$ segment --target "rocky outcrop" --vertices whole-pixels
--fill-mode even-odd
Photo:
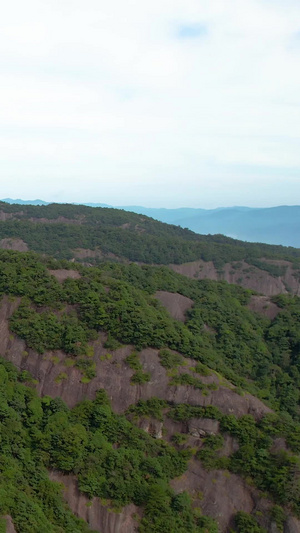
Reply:
[[[10,250],[14,250],[22,252],[26,252],[29,249],[27,245],[22,239],[14,238],[5,238],[1,240],[0,241],[0,248],[3,249]]]
[[[11,516],[7,515],[3,517],[6,521],[6,533],[17,533],[12,520]]]
[[[216,435],[219,431],[219,423],[217,420],[205,419],[194,419],[194,418],[189,420],[188,425],[188,433],[194,437],[203,438],[210,435]]]
[[[258,313],[267,317],[272,320],[277,316],[281,309],[274,303],[273,303],[268,296],[253,295],[250,300],[248,307],[250,310]]]
[[[136,518],[139,514],[139,509],[133,504],[125,506],[121,512],[117,512],[102,503],[99,498],[94,498],[90,501],[83,493],[79,492],[75,476],[71,475],[65,475],[57,471],[51,471],[49,475],[50,479],[63,484],[64,490],[64,497],[74,514],[85,520],[89,524],[90,528],[101,533],[135,533],[138,529]]]
[[[109,259],[116,260],[122,262],[130,262],[125,259],[119,257],[113,253],[109,252],[104,252],[99,248],[94,249],[94,250],[82,248],[78,248],[73,250],[74,258],[73,257],[74,260],[79,259],[79,260],[88,259]]]
[[[289,516],[287,520],[284,527],[284,533],[300,533],[300,521],[294,517]]]
[[[216,269],[212,261],[206,262],[199,260],[179,265],[171,264],[168,266],[176,272],[193,279],[201,279],[224,280],[230,283],[240,285],[247,289],[250,289],[267,296],[272,296],[283,293],[285,294],[289,292],[295,295],[300,295],[300,282],[294,271],[292,263],[285,261],[265,261],[280,267],[281,265],[286,269],[282,276],[273,276],[268,272],[251,265],[244,261],[238,262],[226,263],[221,270]]]
[[[163,437],[163,427],[164,425],[162,421],[160,421],[150,418],[142,418],[140,421],[139,425],[140,429],[142,429],[147,433],[153,437],[153,438],[160,439]]]
[[[195,505],[199,506],[204,513],[214,518],[217,522],[221,532],[229,531],[233,524],[234,515],[240,510],[250,513],[255,509],[255,502],[251,490],[241,478],[226,471],[213,470],[207,471],[202,467],[200,461],[192,460],[189,464],[188,470],[181,477],[176,479],[171,482],[173,489],[178,492],[185,490],[192,494],[195,499]]]
[[[164,305],[172,317],[177,320],[184,322],[186,318],[186,313],[193,305],[193,300],[178,293],[173,293],[166,291],[157,291],[154,296]]]
[[[165,369],[160,364],[157,350],[147,348],[141,351],[140,358],[144,371],[150,373],[152,379],[147,383],[131,385],[131,378],[134,372],[125,361],[126,357],[132,352],[133,347],[125,346],[109,354],[102,344],[106,337],[100,335],[97,341],[92,342],[94,353],[94,361],[96,365],[96,377],[88,383],[81,383],[82,375],[78,369],[73,366],[65,366],[67,355],[61,351],[49,352],[41,355],[26,347],[25,342],[9,332],[8,319],[20,303],[18,298],[12,299],[3,297],[0,307],[0,353],[16,365],[19,369],[29,371],[38,382],[37,387],[40,394],[54,397],[60,396],[71,408],[85,398],[94,399],[97,390],[104,388],[111,399],[112,405],[116,412],[123,412],[132,404],[141,399],[145,400],[154,396],[175,403],[186,403],[204,406],[213,404],[226,414],[234,413],[237,417],[246,414],[251,414],[256,418],[260,418],[271,410],[255,397],[249,394],[239,395],[230,384],[222,381],[216,376],[201,377],[202,383],[214,382],[219,384],[217,390],[207,390],[204,395],[200,390],[188,385],[170,385],[170,380]],[[195,366],[195,361],[186,360],[187,366]],[[68,378],[60,380],[59,376],[64,372]],[[186,366],[180,370],[186,372]]]
[[[64,269],[58,269],[54,270],[48,270],[49,273],[55,277],[58,281],[62,283],[65,280],[69,278],[72,279],[78,279],[81,277],[78,271],[74,270]]]
[[[27,370],[38,380],[37,389],[41,395],[59,396],[71,407],[85,398],[94,399],[97,389],[104,388],[111,399],[113,409],[121,414],[131,405],[142,399],[149,399],[154,396],[175,403],[188,403],[192,405],[214,405],[227,414],[234,413],[237,417],[248,413],[258,418],[271,411],[259,400],[249,394],[239,395],[231,384],[213,372],[208,376],[197,376],[206,385],[214,383],[217,390],[207,389],[202,391],[191,386],[170,385],[170,379],[165,368],[161,366],[158,351],[150,348],[142,350],[139,356],[143,369],[151,375],[150,382],[142,384],[131,384],[131,378],[134,372],[124,360],[132,351],[133,347],[125,346],[108,354],[104,347],[105,335],[101,335],[93,344],[97,376],[88,383],[81,383],[82,376],[78,369],[73,366],[66,366],[67,355],[60,351],[50,352],[40,355],[26,347],[25,342],[9,332],[8,319],[20,303],[20,299],[3,297],[0,307],[0,353],[22,370]],[[224,471],[205,471],[199,461],[193,460],[190,464],[187,473],[171,482],[175,491],[188,490],[193,496],[196,505],[202,508],[204,514],[210,515],[218,521],[221,533],[230,531],[235,513],[240,510],[252,513],[261,504],[261,497],[239,477]],[[65,497],[73,511],[88,522],[92,528],[103,533],[132,533],[136,531],[136,523],[134,516],[138,509],[132,505],[125,507],[121,513],[116,513],[95,498],[90,502],[84,495],[79,493],[75,478],[55,472],[50,477],[63,483],[65,488]],[[187,434],[187,445],[201,447],[205,436],[219,433],[219,424],[216,420],[197,419],[181,422],[176,422],[167,418],[163,422],[149,418],[140,421],[140,427],[156,438],[165,438],[170,441],[175,432]],[[225,435],[224,444],[219,454],[228,456],[238,449],[238,443],[228,435]],[[300,533],[297,520],[290,517],[285,533]],[[196,365],[195,361],[185,359],[186,365],[178,368],[179,372],[190,372],[195,376],[191,369]],[[274,533],[274,525],[266,524],[267,531]],[[60,373],[66,373],[66,379],[59,379]]]
[[[0,221],[5,221],[13,218],[13,213],[9,213],[5,212],[2,210],[0,210]]]

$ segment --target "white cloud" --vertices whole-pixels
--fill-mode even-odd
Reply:
[[[252,188],[257,183],[273,188],[276,179],[278,198],[271,201],[279,203],[287,175],[300,170],[299,136],[300,112],[300,47],[295,45],[300,28],[300,5],[298,1],[245,0],[241,3],[234,0],[170,0],[143,2],[114,0],[110,2],[53,0],[47,2],[14,0],[4,6],[0,28],[0,152],[0,171],[3,196],[11,196],[10,187],[23,183],[25,196],[43,196],[49,200],[64,189],[65,200],[76,201],[97,200],[110,203],[124,203],[121,198],[127,197],[129,203],[186,205],[214,205],[213,192],[206,194],[203,188],[210,179],[217,191],[227,191],[234,186],[234,201],[226,194],[226,203],[245,203],[250,190],[247,179],[250,171]],[[183,38],[177,28],[201,28],[201,38]],[[300,193],[300,184],[292,183],[290,204],[295,202],[295,192]]]

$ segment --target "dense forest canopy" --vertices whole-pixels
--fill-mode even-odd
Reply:
[[[17,304],[9,320],[10,332],[26,342],[26,350],[34,350],[41,359],[46,352],[60,350],[67,354],[67,362],[81,371],[82,383],[89,384],[96,376],[94,342],[104,334],[107,350],[111,352],[124,345],[132,347],[126,363],[132,371],[131,385],[142,387],[152,379],[140,363],[140,353],[145,347],[158,350],[160,366],[167,372],[170,387],[190,387],[204,397],[219,386],[216,382],[205,382],[202,377],[215,376],[241,395],[251,393],[266,403],[273,411],[257,420],[251,415],[238,416],[225,414],[213,405],[178,404],[155,397],[133,404],[122,414],[114,413],[105,390],[99,390],[93,400],[85,400],[70,410],[60,398],[38,397],[34,380],[26,371],[20,372],[0,354],[1,411],[0,416],[0,473],[1,515],[11,514],[17,532],[84,532],[89,530],[87,524],[73,515],[63,500],[61,487],[50,481],[47,472],[52,469],[76,476],[80,490],[90,499],[97,497],[110,502],[115,511],[132,502],[141,511],[137,521],[140,533],[218,532],[217,524],[194,504],[193,496],[185,491],[178,493],[171,488],[171,481],[187,471],[190,460],[200,462],[206,470],[221,470],[240,476],[273,502],[268,513],[281,532],[288,513],[300,516],[300,395],[300,298],[286,294],[273,297],[279,312],[271,319],[251,311],[249,304],[254,292],[225,282],[189,279],[161,265],[197,259],[211,260],[220,268],[225,262],[244,260],[263,268],[262,257],[289,259],[297,263],[300,251],[281,247],[244,243],[220,236],[200,236],[174,226],[168,226],[142,216],[115,210],[53,204],[39,207],[2,204],[2,211],[14,216],[0,222],[0,239],[22,238],[33,251],[22,253],[10,250],[0,250],[0,296]],[[169,441],[154,438],[138,427],[141,417],[187,423],[192,419],[218,420],[219,434],[206,435],[198,448],[189,447],[185,434],[175,433]],[[174,319],[156,297],[157,290],[188,297],[192,303],[183,323]],[[124,259],[120,262],[103,260],[93,267],[68,261],[76,248],[100,249]],[[231,530],[242,533],[264,533],[258,517],[241,511],[236,514]],[[238,448],[228,456],[221,453],[227,436],[236,440]],[[77,273],[59,282],[52,273],[61,269]],[[277,439],[284,439],[285,448],[276,450]],[[186,366],[191,359],[195,365],[191,368]],[[138,265],[134,261],[154,263]]]
[[[9,238],[20,238],[27,244],[30,250],[60,258],[71,259],[74,255],[74,250],[80,248],[92,250],[101,250],[103,255],[112,254],[125,260],[156,264],[179,264],[200,259],[207,261],[213,261],[216,267],[220,268],[228,262],[245,260],[249,263],[271,271],[272,266],[260,260],[261,258],[290,260],[299,266],[300,250],[294,248],[256,243],[247,243],[229,238],[222,235],[199,235],[181,227],[162,223],[148,217],[118,209],[106,208],[95,208],[65,204],[51,204],[44,206],[22,206],[0,202],[0,211],[6,215],[6,220],[0,221],[0,239]],[[99,263],[99,258],[93,260]]]

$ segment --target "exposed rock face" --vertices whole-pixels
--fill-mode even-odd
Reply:
[[[186,318],[186,312],[193,306],[193,301],[189,298],[177,293],[173,293],[166,291],[157,291],[154,296],[164,305],[170,314],[173,318],[184,322]]]
[[[7,515],[3,517],[6,521],[6,533],[17,533],[12,520],[11,516]]]
[[[79,259],[87,259],[91,258],[96,259],[94,258],[103,259],[103,258],[110,259],[114,259],[119,260],[122,262],[130,262],[128,261],[120,258],[116,255],[114,253],[108,252],[105,253],[99,248],[94,249],[94,250],[82,248],[78,248],[73,250],[74,258],[74,260]]]
[[[133,516],[138,514],[138,508],[133,504],[125,506],[119,514],[106,506],[102,504],[99,498],[94,498],[90,501],[85,495],[79,492],[75,476],[71,475],[64,475],[56,471],[51,471],[49,476],[51,480],[56,481],[63,484],[64,488],[64,496],[72,511],[78,516],[86,521],[92,529],[101,533],[133,533],[137,532],[137,523]]]
[[[288,517],[284,527],[284,533],[300,533],[300,521],[294,517]]]
[[[7,213],[2,210],[0,212],[0,221],[5,221],[10,219],[13,218],[13,214],[11,213]]]
[[[145,418],[140,421],[139,427],[153,437],[157,439],[161,439],[163,436],[163,422],[154,419],[146,418]]]
[[[256,296],[252,296],[250,301],[248,305],[249,309],[253,311],[261,314],[272,320],[277,316],[281,309],[266,296],[258,296],[254,295]]]
[[[18,306],[20,300],[16,298],[12,301],[7,297],[3,297],[0,307],[0,353],[22,370],[28,370],[39,382],[37,387],[40,394],[54,397],[59,396],[71,407],[85,398],[93,399],[97,390],[104,388],[111,399],[113,408],[117,412],[123,412],[132,404],[141,399],[148,399],[154,396],[175,403],[187,403],[204,406],[213,404],[226,414],[235,413],[236,417],[245,414],[251,414],[256,418],[260,418],[271,410],[259,400],[249,394],[241,396],[235,392],[233,388],[220,383],[218,389],[207,391],[206,395],[202,394],[200,390],[184,385],[175,386],[169,384],[169,378],[165,369],[159,363],[158,351],[150,348],[144,349],[140,354],[140,360],[145,371],[150,372],[152,378],[148,383],[132,385],[130,381],[134,371],[126,364],[125,359],[132,351],[132,346],[125,346],[113,352],[111,358],[107,358],[107,351],[103,346],[103,336],[93,343],[97,376],[88,383],[81,383],[81,372],[76,368],[63,365],[67,355],[60,351],[50,352],[40,355],[30,349],[26,349],[25,342],[10,333],[7,320]],[[57,377],[64,371],[68,378],[56,383]],[[201,378],[204,383],[212,380],[210,376]],[[187,362],[192,366],[196,363],[191,360]],[[218,382],[218,378],[214,376],[213,381]]]
[[[188,431],[192,436],[201,438],[205,437],[209,435],[216,435],[219,431],[219,423],[217,420],[205,419],[190,419],[188,423]]]
[[[172,264],[168,266],[176,272],[194,279],[201,279],[224,280],[229,283],[242,285],[245,288],[254,290],[259,293],[269,296],[273,296],[277,294],[286,293],[289,291],[293,294],[300,296],[300,281],[295,277],[293,267],[291,263],[287,261],[265,261],[280,266],[284,266],[286,270],[283,276],[275,277],[267,272],[245,262],[246,261],[227,263],[221,270],[217,270],[212,261],[206,262],[199,260],[192,262],[179,265]]]
[[[0,247],[1,249],[14,250],[22,252],[26,252],[29,249],[27,245],[22,239],[14,238],[5,238],[1,240],[0,241]]]
[[[78,279],[81,277],[78,271],[74,270],[62,269],[58,269],[54,270],[49,270],[49,273],[55,277],[59,282],[63,282],[64,280],[69,278],[74,279]]]
[[[199,461],[191,460],[189,466],[188,471],[170,483],[176,492],[180,492],[186,490],[196,497],[197,506],[201,507],[204,513],[215,518],[218,523],[221,532],[229,531],[233,524],[233,519],[235,514],[242,509],[246,512],[251,513],[255,507],[255,503],[250,489],[246,485],[243,480],[239,477],[226,471],[213,470],[209,471],[204,470]]]
[[[93,343],[97,375],[89,384],[81,383],[81,374],[77,368],[64,366],[67,355],[60,351],[50,352],[40,355],[26,348],[25,342],[10,333],[8,326],[9,317],[19,305],[20,299],[3,297],[0,307],[0,353],[22,370],[27,370],[38,380],[37,389],[41,395],[60,396],[71,407],[85,398],[93,399],[97,390],[104,387],[111,399],[114,410],[119,413],[124,412],[129,406],[141,399],[148,399],[154,396],[175,403],[188,403],[192,405],[214,405],[227,414],[234,413],[237,417],[249,413],[258,418],[271,411],[259,400],[249,394],[242,396],[236,393],[233,386],[224,380],[220,381],[216,374],[198,377],[206,384],[213,382],[218,386],[218,390],[207,390],[204,395],[201,391],[190,386],[171,386],[166,370],[159,362],[158,350],[147,348],[140,353],[140,360],[145,371],[151,372],[151,381],[143,384],[132,385],[130,381],[134,371],[128,365],[125,360],[132,351],[132,346],[125,346],[108,355],[104,347],[105,335],[100,335],[98,340]],[[261,497],[239,477],[223,471],[205,471],[198,460],[190,461],[189,470],[178,479],[171,481],[175,491],[187,490],[193,494],[197,505],[202,507],[204,513],[216,518],[222,533],[229,532],[233,526],[232,521],[236,512],[240,510],[251,512],[262,506]],[[52,479],[62,482],[66,488],[65,496],[72,510],[90,524],[91,528],[103,533],[132,533],[136,531],[136,523],[132,515],[138,511],[134,505],[127,506],[120,514],[111,511],[95,498],[91,505],[85,496],[79,493],[75,478],[56,473],[51,474]],[[201,446],[203,437],[218,433],[218,422],[214,420],[195,419],[185,422],[176,422],[167,418],[163,423],[152,419],[142,419],[140,425],[146,432],[160,439],[165,431],[169,441],[175,432],[188,434],[188,446]],[[238,443],[226,434],[220,455],[229,455],[238,449]],[[299,522],[291,517],[287,522],[285,533],[300,533]],[[179,368],[179,372],[186,372],[197,363],[191,360],[186,360],[187,366]],[[61,372],[65,372],[68,377],[57,384],[56,379]],[[275,533],[275,525],[265,524],[269,533]]]

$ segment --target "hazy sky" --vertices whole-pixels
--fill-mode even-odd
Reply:
[[[0,37],[0,197],[42,198],[49,201],[100,202],[117,205],[216,207],[230,205],[262,206],[284,204],[300,204],[300,0],[46,0],[11,0],[4,3],[1,10]]]

